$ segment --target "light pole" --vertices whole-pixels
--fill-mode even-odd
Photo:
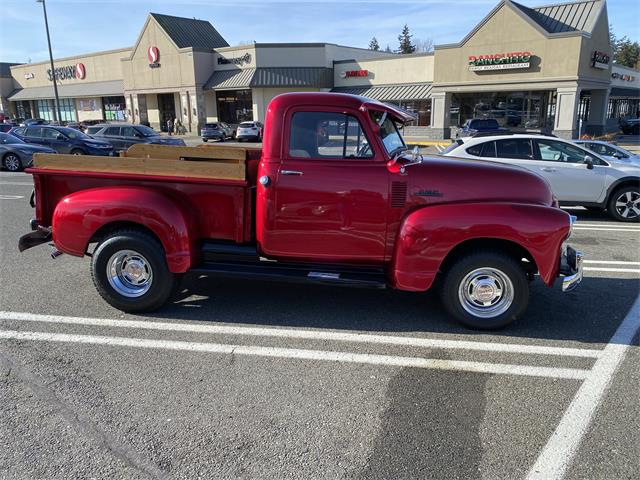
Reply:
[[[42,3],[43,7],[44,16],[50,60],[51,71],[52,81],[54,89],[55,102],[54,115],[54,119],[56,122],[61,121],[61,116],[59,99],[53,58],[50,38],[46,8],[45,0],[36,0],[37,3]]]

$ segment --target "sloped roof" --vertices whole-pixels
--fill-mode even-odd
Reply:
[[[11,72],[10,67],[17,65],[21,65],[18,63],[14,63],[0,62],[0,77],[11,77]]]
[[[404,85],[387,85],[369,86],[337,87],[331,90],[332,92],[352,94],[375,99],[381,101],[418,100],[425,100],[430,98],[432,83],[420,83],[422,84]]]
[[[111,81],[91,82],[83,82],[65,85],[58,85],[58,93],[60,98],[73,98],[84,97],[107,96],[120,96],[124,95],[124,85],[122,80],[115,80]],[[10,94],[8,98],[12,101],[25,100],[33,100],[45,98],[54,98],[54,92],[53,85],[36,87],[30,87],[16,90]]]
[[[534,8],[530,8],[512,1],[513,5],[519,9],[548,33],[579,32],[584,32],[591,33],[603,4],[602,0],[590,0],[571,3],[564,3],[548,5]]]
[[[250,68],[215,71],[207,82],[204,89],[252,88],[269,87],[300,87],[331,88],[333,81],[333,69],[322,67],[271,67],[269,68]]]
[[[155,13],[149,13],[168,35],[178,48],[192,47],[198,49],[215,49],[230,46],[227,42],[212,25],[207,21],[167,15]]]

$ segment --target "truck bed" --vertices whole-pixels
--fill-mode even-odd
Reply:
[[[51,226],[54,209],[65,196],[83,190],[105,187],[122,186],[146,187],[163,193],[195,215],[199,220],[200,238],[205,239],[220,239],[243,243],[251,241],[255,193],[256,172],[260,156],[260,149],[219,146],[180,147],[156,145],[134,145],[120,157],[104,157],[79,155],[35,154],[34,167],[26,170],[33,175],[36,194],[36,222],[42,226]]]

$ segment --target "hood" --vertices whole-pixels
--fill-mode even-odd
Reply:
[[[640,167],[640,155],[634,155],[628,158],[619,158],[607,156],[606,155],[605,159],[614,166]]]
[[[405,175],[400,175],[392,181],[407,181],[407,200],[414,205],[462,202],[503,202],[532,204],[548,206],[553,205],[553,196],[548,182],[540,176],[520,167],[487,161],[466,159],[452,157],[430,156],[424,158],[421,164],[407,167]]]

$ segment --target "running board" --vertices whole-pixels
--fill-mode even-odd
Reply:
[[[310,283],[358,287],[363,288],[384,289],[387,285],[385,275],[381,269],[370,269],[359,267],[347,267],[343,270],[334,266],[285,263],[265,261],[255,263],[239,262],[208,262],[190,270],[191,273],[233,278],[250,278],[271,281],[302,283]]]

